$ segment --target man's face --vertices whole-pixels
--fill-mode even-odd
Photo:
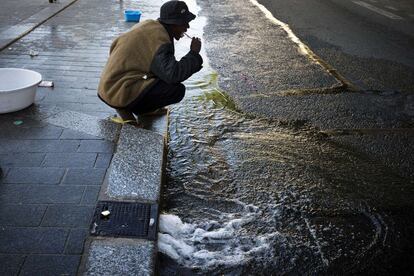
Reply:
[[[178,41],[181,37],[183,37],[185,32],[186,32],[189,27],[189,24],[187,23],[183,25],[172,25],[171,28],[172,34],[174,38]]]

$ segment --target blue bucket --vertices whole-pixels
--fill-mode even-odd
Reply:
[[[125,21],[130,22],[139,22],[141,16],[141,12],[138,10],[125,10],[124,13]]]

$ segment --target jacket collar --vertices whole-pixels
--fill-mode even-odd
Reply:
[[[170,29],[170,26],[167,24],[163,23],[158,20],[159,21],[162,26],[163,24],[163,26],[166,30],[167,31],[170,38],[171,43],[173,43],[173,38],[172,33]]]

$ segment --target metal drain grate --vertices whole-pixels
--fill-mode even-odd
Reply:
[[[156,238],[158,215],[158,204],[152,204],[124,202],[99,201],[96,207],[91,227],[91,234],[97,236],[127,237],[146,238],[144,239],[155,240]]]

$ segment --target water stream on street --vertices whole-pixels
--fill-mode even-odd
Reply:
[[[217,77],[203,54],[205,61],[204,69],[185,83],[187,88],[186,97],[181,103],[170,107],[169,144],[167,171],[167,182],[164,188],[158,240],[159,262],[159,274],[164,275],[244,275],[261,274],[265,275],[294,273],[307,274],[335,271],[346,272],[361,271],[386,248],[398,239],[393,229],[395,223],[383,210],[403,202],[411,202],[410,193],[390,193],[388,184],[392,183],[396,191],[405,186],[405,181],[382,167],[333,144],[313,130],[246,116],[235,110],[231,100],[217,87]],[[205,19],[198,17],[193,32],[201,34]],[[178,44],[176,48],[182,55],[188,48]],[[182,45],[190,43],[183,38]]]
[[[344,150],[340,150],[312,135],[289,129],[261,119],[250,119],[225,108],[220,108],[212,101],[205,101],[201,96],[190,96],[182,103],[172,108],[169,131],[170,136],[167,172],[167,183],[164,189],[164,213],[160,218],[159,251],[170,257],[164,258],[166,274],[186,268],[192,273],[219,274],[227,273],[236,275],[258,271],[268,271],[284,273],[295,272],[324,271],[337,261],[352,267],[356,255],[361,260],[375,256],[387,242],[387,237],[392,231],[383,214],[374,210],[371,206],[377,206],[376,195],[384,193],[385,189],[380,183],[397,183],[371,164],[367,164]]]

